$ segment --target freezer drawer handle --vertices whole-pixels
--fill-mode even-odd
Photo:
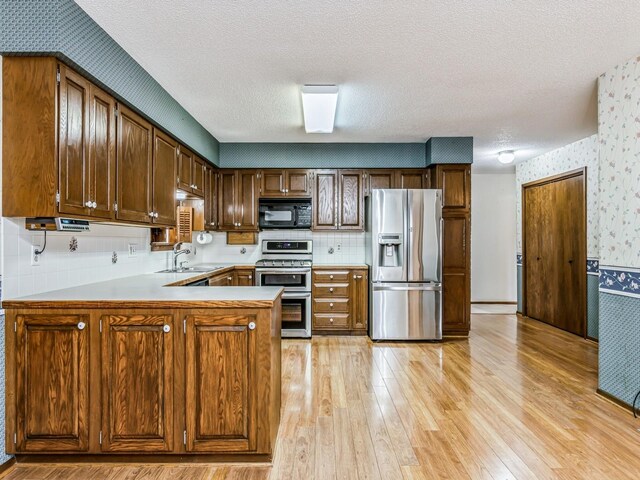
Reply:
[[[442,287],[438,286],[413,287],[390,287],[374,286],[374,291],[440,291]]]

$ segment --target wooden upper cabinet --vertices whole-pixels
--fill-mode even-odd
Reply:
[[[239,170],[237,173],[237,194],[236,198],[237,202],[236,206],[237,230],[258,231],[258,200],[259,190],[257,172],[253,170]]]
[[[177,188],[186,192],[191,192],[193,187],[193,173],[194,155],[189,149],[181,145],[179,149],[178,164],[178,169]]]
[[[85,215],[89,214],[91,203],[89,188],[88,142],[89,138],[89,108],[90,82],[61,64],[59,93],[60,97],[59,122],[59,156],[60,178],[60,200],[59,209],[61,213]]]
[[[365,195],[370,195],[372,189],[391,189],[395,188],[395,171],[388,169],[380,169],[376,170],[370,170],[365,173]]]
[[[285,170],[263,170],[260,174],[261,185],[260,190],[260,197],[269,197],[273,198],[286,196],[285,177]]]
[[[218,185],[218,175],[216,170],[212,167],[206,166],[205,171],[205,192],[204,199],[205,203],[204,208],[204,214],[205,230],[212,230],[217,228],[218,211],[217,208],[218,203],[217,199]]]
[[[92,203],[90,214],[93,217],[112,219],[115,215],[114,207],[116,202],[116,120],[115,115],[116,103],[114,98],[95,86],[91,84],[89,99],[89,116],[90,122],[88,152],[88,183],[89,199]]]
[[[435,167],[435,183],[434,188],[439,188],[443,190],[443,207],[446,209],[454,209],[469,210],[471,202],[471,177],[470,165],[442,164]]]
[[[418,189],[429,188],[429,175],[427,169],[403,169],[396,171],[395,188],[402,189]]]
[[[219,174],[219,228],[223,230],[258,231],[258,197],[259,193],[258,174],[256,170],[222,170]]]
[[[309,174],[308,170],[300,169],[288,169],[284,170],[278,169],[268,170],[264,170],[260,172],[260,196],[268,198],[289,197],[306,197],[310,196],[310,187]]]
[[[190,315],[186,317],[186,450],[190,452],[243,452],[257,450],[257,406],[258,402],[257,361],[255,317],[237,314],[233,315]]]
[[[173,317],[169,315],[124,314],[120,315],[110,314],[102,316],[102,407],[102,450],[106,452],[156,452],[173,450],[173,396],[174,380],[173,357]]]
[[[336,230],[338,226],[337,200],[338,194],[338,170],[316,170],[313,175],[313,230]]]
[[[192,179],[193,181],[192,193],[199,196],[203,197],[205,189],[205,161],[195,155],[193,165]]]
[[[176,211],[175,180],[177,172],[177,168],[178,146],[177,142],[163,132],[154,128],[153,154],[152,196],[153,200],[152,212],[153,210],[152,221],[155,224],[171,226],[176,226]]]
[[[346,230],[364,230],[364,201],[363,174],[363,170],[340,170],[338,175],[339,183],[338,208],[339,215],[338,222],[338,228]]]
[[[119,105],[119,112],[117,146],[117,219],[141,223],[147,223],[151,222],[152,168],[152,127],[150,123],[123,105]]]
[[[311,193],[311,186],[309,178],[309,171],[302,169],[292,170],[294,169],[285,170],[286,187],[286,195],[289,197],[308,197]]]
[[[37,315],[18,315],[16,321],[16,392],[16,452],[80,452],[88,450],[89,428],[89,396],[88,315],[41,314]]]

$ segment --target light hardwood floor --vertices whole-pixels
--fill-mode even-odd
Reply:
[[[637,478],[640,471],[640,419],[596,395],[597,345],[532,320],[518,320],[512,315],[484,315],[473,317],[471,338],[436,344],[373,343],[362,337],[316,337],[311,341],[285,340],[283,352],[283,416],[274,466],[194,465],[18,465],[3,478],[12,480],[43,479],[77,480],[92,479],[126,480],[267,479],[461,479],[614,479]]]

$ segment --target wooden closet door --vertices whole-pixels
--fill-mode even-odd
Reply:
[[[524,216],[524,222],[523,237],[526,254],[523,260],[525,264],[526,306],[526,316],[540,320],[546,318],[544,292],[544,283],[542,251],[543,247],[542,240],[543,228],[535,228],[543,218],[542,205],[543,187],[532,187],[524,190],[523,194]]]

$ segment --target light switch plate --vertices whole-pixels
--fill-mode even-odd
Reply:
[[[128,255],[129,257],[133,257],[137,256],[137,244],[133,243],[129,243],[131,244],[128,244]]]

